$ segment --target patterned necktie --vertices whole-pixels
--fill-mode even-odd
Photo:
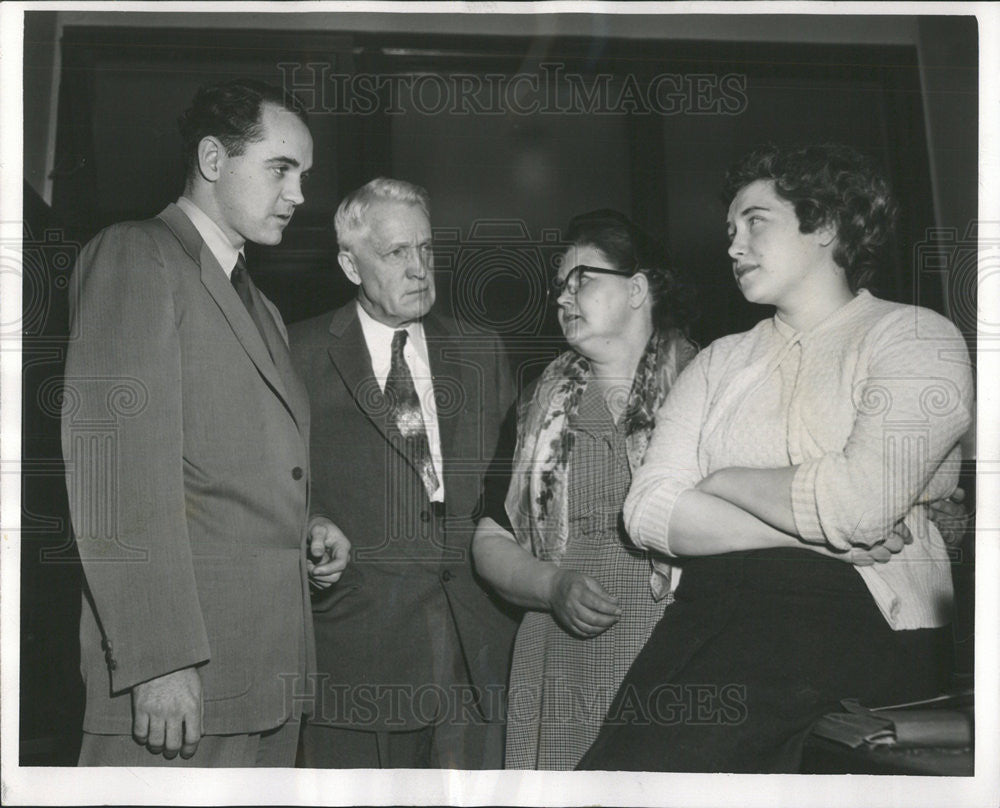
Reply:
[[[254,322],[270,355],[271,348],[265,335],[265,331],[260,312],[255,303],[250,288],[250,280],[244,256],[240,252],[235,266],[232,271],[230,278],[232,284]]]
[[[395,426],[406,443],[408,451],[419,471],[429,499],[438,487],[439,481],[433,465],[420,403],[409,368],[403,356],[403,351],[408,335],[407,330],[399,330],[394,333],[391,349],[391,363],[384,392],[390,407],[389,420]]]

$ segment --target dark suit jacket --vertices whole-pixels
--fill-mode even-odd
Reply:
[[[501,421],[514,395],[506,355],[496,335],[459,337],[455,324],[431,315],[423,321],[435,391],[444,468],[445,508],[433,507],[406,449],[392,441],[387,421],[388,410],[373,371],[354,301],[337,311],[290,327],[293,362],[308,388],[312,409],[313,512],[326,513],[352,542],[352,561],[338,583],[314,601],[318,664],[320,700],[313,721],[362,729],[400,730],[419,724],[420,717],[407,710],[408,696],[434,680],[432,644],[435,631],[428,616],[436,610],[449,614],[457,633],[467,674],[478,690],[480,710],[489,720],[503,721],[502,692],[506,686],[515,622],[509,611],[473,578],[470,547],[480,500],[483,474],[494,454]],[[400,688],[390,699],[378,698],[394,687]]]
[[[313,669],[314,651],[303,553],[307,512],[309,401],[290,364],[284,328],[277,310],[254,289],[258,305],[269,312],[267,340],[274,360],[233,287],[185,213],[172,204],[153,220],[113,225],[84,247],[73,280],[78,286],[67,359],[62,436],[71,514],[86,578],[81,630],[82,668],[88,694],[84,729],[95,733],[131,733],[131,686],[186,666],[201,665],[204,699],[204,730],[209,733],[245,733],[274,727],[293,710],[285,689]]]

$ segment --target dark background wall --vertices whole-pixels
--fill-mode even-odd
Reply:
[[[570,215],[597,207],[617,207],[666,239],[699,288],[702,314],[693,334],[701,342],[748,327],[769,312],[745,303],[730,280],[720,188],[726,165],[757,143],[837,141],[852,145],[880,160],[904,204],[899,237],[875,286],[884,296],[948,312],[971,341],[975,333],[975,264],[968,233],[976,212],[978,39],[975,18],[742,16],[736,17],[405,15],[228,15],[29,12],[25,14],[25,293],[21,696],[22,760],[27,763],[73,763],[81,713],[76,625],[79,609],[79,571],[69,533],[59,448],[56,391],[66,345],[68,277],[75,249],[112,221],[153,216],[181,192],[176,119],[200,84],[248,74],[293,87],[310,103],[316,165],[302,206],[279,247],[251,251],[254,278],[292,323],[347,301],[353,290],[337,269],[330,219],[343,194],[381,173],[420,183],[432,194],[441,305],[475,326],[488,325],[502,332],[526,379],[562,344],[541,290]],[[960,633],[971,666],[971,611]],[[460,87],[480,89],[460,100]]]

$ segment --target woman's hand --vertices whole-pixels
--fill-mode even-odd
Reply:
[[[889,562],[893,555],[899,552],[906,543],[901,534],[893,531],[887,539],[868,548],[859,546],[853,547],[845,553],[840,553],[844,560],[855,566],[870,566]]]
[[[937,527],[946,545],[950,547],[956,547],[960,545],[973,522],[973,515],[964,503],[966,496],[964,489],[958,487],[949,498],[931,502],[928,507],[928,517]]]
[[[834,550],[827,546],[802,543],[802,547],[856,566],[870,566],[889,562],[893,556],[901,551],[906,544],[912,543],[912,537],[909,531],[903,523],[899,522],[887,538],[869,547],[859,546],[854,546],[845,551]]]
[[[583,638],[589,638],[597,636],[619,621],[621,609],[616,599],[609,595],[596,580],[589,576],[575,571],[559,569],[551,579],[550,605],[553,616],[564,629],[575,636]]]

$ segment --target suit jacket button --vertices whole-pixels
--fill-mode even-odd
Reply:
[[[297,481],[302,479],[303,475],[303,471],[301,467],[296,466],[292,469],[291,474],[293,479]]]
[[[440,577],[443,582],[448,582],[454,577],[451,571],[446,569],[442,572]]]
[[[117,661],[113,658],[109,658],[107,661],[107,665],[110,671],[116,670],[117,666]]]

